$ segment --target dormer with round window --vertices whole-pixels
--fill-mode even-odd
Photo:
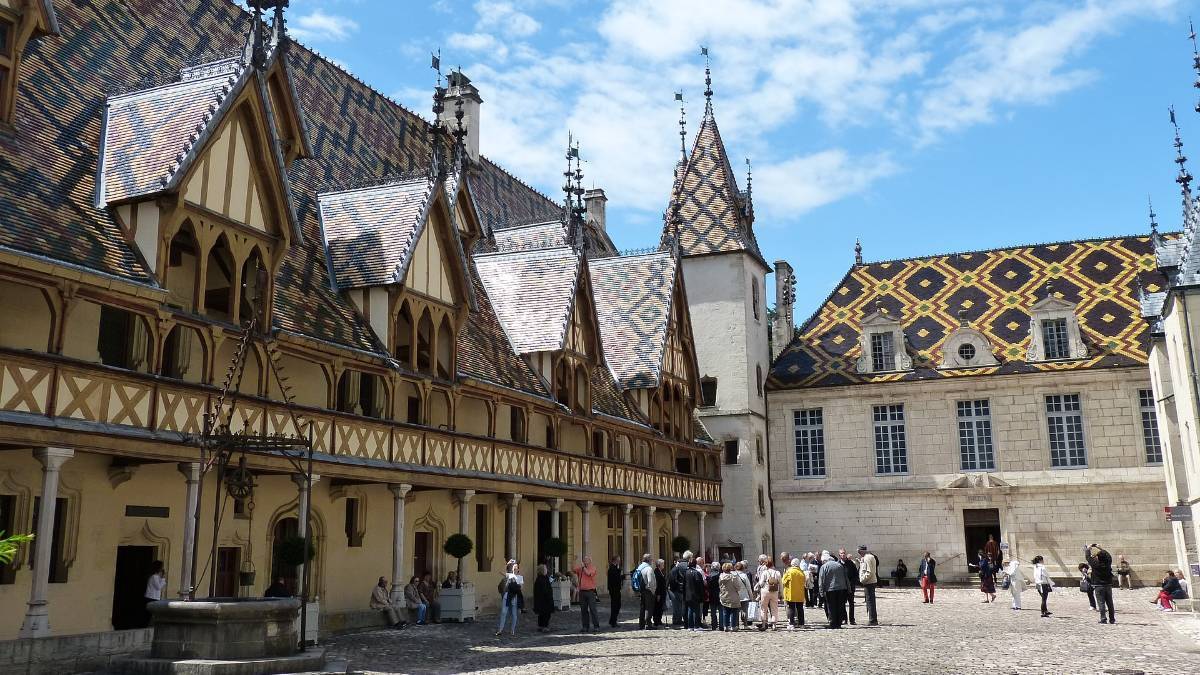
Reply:
[[[942,359],[939,368],[971,368],[998,365],[998,361],[993,353],[991,344],[984,334],[964,322],[948,336],[942,348]]]

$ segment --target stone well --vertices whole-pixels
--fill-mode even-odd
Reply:
[[[151,602],[148,608],[153,617],[154,632],[151,650],[151,658],[231,660],[290,656],[297,653],[298,637],[295,626],[301,602],[298,598],[214,598],[197,601],[172,600]]]

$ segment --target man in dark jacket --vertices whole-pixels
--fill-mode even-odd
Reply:
[[[846,550],[843,548],[839,550],[839,562],[845,567],[848,585],[847,600],[848,619],[851,625],[856,625],[855,616],[855,594],[858,583],[858,568],[857,561],[850,557]]]
[[[719,616],[720,598],[720,589],[719,585],[720,569],[719,563],[714,562],[710,565],[706,582],[706,601],[704,607],[705,614],[709,617],[710,623],[709,630],[720,630]]]
[[[827,628],[840,629],[845,620],[846,604],[846,597],[849,587],[845,566],[826,552],[822,553],[823,564],[820,568],[818,586],[825,596],[825,607],[828,613],[829,621]]]
[[[694,559],[688,563],[684,584],[685,624],[689,630],[700,630],[701,612],[705,594],[705,576],[698,568]]]
[[[610,566],[607,573],[608,590],[610,594],[611,606],[609,622],[610,627],[617,628],[621,606],[621,596],[623,581],[623,573],[620,565],[621,561],[620,556],[613,556],[610,561]]]
[[[1097,544],[1084,547],[1083,551],[1090,568],[1089,578],[1092,588],[1092,592],[1100,617],[1099,624],[1116,624],[1112,592],[1113,579],[1112,560],[1111,555]],[[1104,614],[1107,607],[1107,618]]]
[[[672,625],[677,628],[683,627],[685,614],[684,602],[685,578],[692,555],[690,551],[684,553],[682,558],[677,562],[668,575],[668,586],[671,596],[673,613]]]
[[[653,620],[653,624],[657,627],[662,626],[662,619],[665,608],[668,589],[667,576],[665,570],[665,561],[658,558],[654,571],[656,581],[655,594],[655,602]]]

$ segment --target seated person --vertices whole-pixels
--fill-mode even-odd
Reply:
[[[283,598],[292,597],[291,593],[288,591],[283,577],[279,577],[264,591],[264,597],[271,598]]]
[[[1173,571],[1167,570],[1161,584],[1161,589],[1158,595],[1157,601],[1163,611],[1175,611],[1171,600],[1181,600],[1187,598],[1187,594],[1182,588],[1178,579]]]
[[[907,576],[908,571],[906,565],[902,559],[898,559],[897,563],[891,575],[895,580],[896,585],[899,587]]]
[[[435,623],[440,623],[440,602],[438,598],[440,594],[440,588],[434,581],[431,573],[427,572],[423,575],[420,584],[420,591],[428,606],[427,617],[430,622]]]
[[[414,575],[404,589],[405,602],[411,618],[415,618],[415,623],[419,626],[426,625],[426,617],[428,609],[428,604],[421,592],[420,587],[420,578]]]
[[[385,578],[381,576],[372,591],[371,598],[369,604],[370,609],[382,612],[386,621],[388,626],[395,628],[403,628],[408,624],[400,618],[397,610],[391,602],[387,588],[387,583]]]
[[[449,571],[445,580],[440,587],[443,589],[461,588],[461,584],[457,578],[457,573],[454,571]]]

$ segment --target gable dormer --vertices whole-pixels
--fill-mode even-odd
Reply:
[[[907,353],[902,323],[899,318],[892,315],[883,307],[881,302],[877,300],[875,310],[863,318],[859,343],[861,354],[857,363],[857,372],[864,374],[881,373],[912,370],[912,358]]]
[[[1034,304],[1030,309],[1030,341],[1027,353],[1027,361],[1032,362],[1056,361],[1087,358],[1087,347],[1083,340],[1075,304],[1057,296],[1047,287],[1046,297]]]
[[[24,49],[30,39],[45,35],[59,35],[59,28],[52,0],[0,0],[0,129],[12,124],[20,71],[20,64]]]

